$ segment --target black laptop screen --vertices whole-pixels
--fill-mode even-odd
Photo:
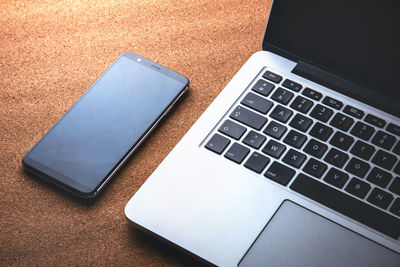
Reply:
[[[336,74],[360,85],[368,88],[379,94],[400,102],[400,1],[394,0],[368,1],[340,0],[274,0],[263,43],[263,49],[277,51],[282,55],[293,60],[301,60]]]

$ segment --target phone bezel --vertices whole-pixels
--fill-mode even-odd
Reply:
[[[87,198],[91,198],[97,195],[105,185],[115,174],[118,170],[140,145],[156,126],[159,122],[171,109],[174,105],[185,93],[188,89],[189,85],[189,79],[183,75],[172,70],[157,63],[131,52],[123,52],[107,69],[66,112],[26,154],[22,159],[22,161],[24,168],[33,173],[81,197]],[[52,169],[33,159],[29,158],[30,151],[34,149],[52,129],[56,127],[59,122],[71,111],[89,91],[93,89],[96,84],[118,61],[122,57],[126,57],[132,60],[136,64],[140,64],[160,73],[176,80],[182,83],[182,87],[175,97],[165,108],[142,135],[132,145],[125,155],[119,160],[102,180],[93,188],[88,187],[69,177],[64,175],[56,170]]]

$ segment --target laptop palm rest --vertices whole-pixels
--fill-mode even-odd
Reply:
[[[266,226],[240,262],[238,266],[333,266],[400,266],[400,255],[366,238],[312,212],[290,201],[284,201],[276,213]]]

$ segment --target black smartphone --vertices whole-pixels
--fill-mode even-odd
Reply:
[[[189,80],[184,76],[152,61],[127,51],[121,55],[38,142],[33,147],[22,159],[23,165],[26,169],[82,197],[93,197],[100,191],[126,160],[137,148],[156,125],[186,91],[189,86]]]

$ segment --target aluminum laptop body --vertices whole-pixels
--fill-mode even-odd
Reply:
[[[274,0],[263,42],[263,50],[252,55],[182,139],[126,205],[125,212],[127,219],[141,229],[174,245],[210,264],[221,266],[400,266],[400,221],[399,206],[400,160],[399,151],[400,99],[399,86],[392,87],[399,72],[399,20],[394,21],[399,5],[392,1],[383,1],[375,4],[371,1],[306,1]],[[378,38],[375,51],[370,51],[361,44]],[[322,129],[328,129],[328,134],[321,136]],[[388,66],[381,64],[380,59],[387,61]],[[277,149],[283,148],[280,154],[275,154]]]

